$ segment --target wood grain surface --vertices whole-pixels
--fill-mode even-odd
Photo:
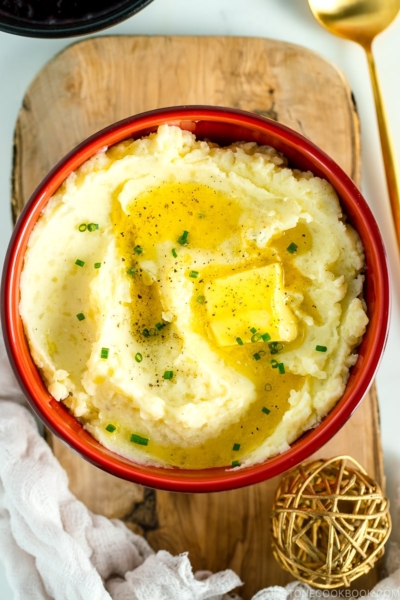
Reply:
[[[86,137],[115,121],[143,111],[166,106],[189,104],[209,104],[236,107],[270,117],[299,131],[329,153],[356,182],[360,182],[360,141],[357,114],[350,90],[342,74],[331,64],[309,50],[286,43],[254,38],[200,37],[129,37],[97,37],[72,45],[47,64],[28,89],[16,124],[12,205],[15,219],[39,182],[61,157]],[[283,585],[293,579],[273,561],[270,542],[270,509],[277,479],[239,490],[213,494],[180,494],[156,491],[117,479],[88,464],[56,438],[48,436],[57,457],[68,472],[71,490],[94,512],[122,519],[133,530],[144,534],[154,549],[165,549],[173,553],[188,551],[195,570],[235,569],[245,583],[240,594],[247,599],[260,589],[269,585]],[[355,458],[384,486],[384,480],[377,398],[373,387],[357,411],[342,429],[317,455],[327,457],[347,453]],[[369,590],[379,578],[378,568],[353,584],[354,588]]]

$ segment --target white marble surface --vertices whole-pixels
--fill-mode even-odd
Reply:
[[[387,347],[377,378],[388,494],[394,506],[395,491],[400,481],[400,441],[399,414],[400,364],[399,360],[400,338],[400,261],[390,214],[372,95],[366,61],[362,50],[354,44],[334,37],[318,26],[312,17],[305,0],[204,0],[197,2],[190,0],[155,0],[147,8],[127,21],[108,30],[106,34],[193,35],[229,35],[273,38],[299,44],[314,50],[338,65],[346,75],[355,94],[361,121],[363,152],[363,192],[376,217],[386,244],[392,276],[392,319]],[[0,32],[0,170],[0,260],[2,264],[11,230],[10,203],[10,176],[12,160],[13,129],[25,90],[42,66],[57,53],[76,39],[44,40],[19,37]],[[400,156],[400,18],[376,41],[374,49],[396,152]],[[0,600],[11,600],[14,596],[8,584],[0,560]],[[395,522],[400,526],[397,516],[392,512]]]

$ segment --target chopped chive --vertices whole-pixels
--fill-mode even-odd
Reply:
[[[261,337],[264,342],[269,342],[267,341],[271,340],[271,336],[267,333],[265,333],[261,335]]]
[[[325,352],[327,351],[327,347],[325,346],[323,346],[317,345],[315,349],[317,351],[321,352]]]
[[[101,263],[99,262],[95,263],[94,264],[94,268],[97,269],[101,268]]]
[[[130,440],[133,443],[135,443],[140,445],[147,446],[149,441],[148,438],[144,438],[136,434],[132,434]]]
[[[261,359],[261,357],[259,353],[255,353],[253,356],[253,359],[257,361]]]
[[[267,415],[269,415],[271,411],[268,408],[264,407],[262,408],[262,412],[266,414]]]
[[[142,254],[143,254],[143,248],[142,250],[141,246],[137,245],[136,247],[135,245],[133,252],[134,250],[134,253],[139,255]]]
[[[293,242],[287,247],[287,251],[292,254],[298,249],[298,246],[294,243]]]
[[[279,363],[278,365],[278,369],[280,374],[284,374],[285,372],[285,368],[283,363]]]
[[[237,336],[236,341],[239,345],[243,345],[243,342],[241,338],[239,336],[238,338]]]
[[[234,443],[233,447],[233,451],[237,451],[239,450],[241,445],[238,443]]]
[[[234,460],[236,461],[232,461],[232,467],[238,467],[240,463],[239,462],[238,460]]]
[[[186,246],[188,243],[187,239],[189,234],[189,232],[185,230],[181,236],[177,240],[180,245]]]
[[[177,258],[177,253],[174,247],[172,250],[173,251],[171,251],[174,258]]]
[[[266,390],[264,391],[270,392],[272,389],[272,385],[270,383],[266,383],[264,389]]]
[[[256,334],[257,331],[254,327],[250,329],[250,331],[252,334]]]
[[[78,313],[76,316],[79,321],[81,321],[85,319],[85,317],[83,313]]]
[[[78,229],[79,229],[80,232],[82,232],[86,231],[87,226],[85,225],[87,224],[84,223],[80,224]]]
[[[277,342],[272,342],[268,344],[268,346],[272,355],[276,354],[283,349],[283,345],[281,343]]]
[[[196,299],[196,301],[200,304],[204,304],[206,301],[206,299],[204,295],[199,295]]]
[[[197,271],[192,270],[191,272],[190,270],[189,277],[193,278],[197,278],[199,274],[199,272]]]
[[[142,335],[147,338],[148,337],[150,336],[150,333],[148,329],[146,328],[142,331]]]
[[[136,352],[135,359],[137,363],[141,363],[143,359],[143,357],[141,353],[137,353]]]
[[[264,356],[265,356],[266,352],[263,350],[259,350],[258,353],[261,357]]]
[[[173,377],[173,371],[165,371],[163,377],[166,380],[171,380]]]
[[[136,269],[132,267],[127,270],[127,274],[132,277],[135,275],[136,271]]]
[[[90,231],[88,232],[92,232],[99,229],[99,225],[94,223],[89,223],[87,227],[87,229]]]
[[[256,343],[254,342],[258,342],[261,338],[261,334],[257,333],[255,333],[251,338],[251,342]]]
[[[165,327],[165,324],[160,322],[158,323],[157,323],[155,327],[156,327],[156,329],[160,331],[162,329]]]
[[[85,262],[79,259],[78,258],[75,262],[75,264],[81,267],[83,267],[85,263]]]
[[[107,359],[109,354],[109,348],[102,348],[101,351],[101,358],[103,359]]]
[[[270,363],[272,367],[273,368],[277,368],[279,364],[277,360],[273,359],[270,362]]]
[[[106,428],[105,429],[110,432],[114,432],[116,429],[116,427],[112,424],[108,424]]]
[[[155,336],[157,334],[157,330],[156,328],[152,328],[148,330],[149,336]]]

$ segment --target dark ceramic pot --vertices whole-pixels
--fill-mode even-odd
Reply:
[[[88,34],[114,25],[126,19],[139,11],[149,4],[153,0],[0,0],[0,30],[16,35],[45,38],[61,38]]]

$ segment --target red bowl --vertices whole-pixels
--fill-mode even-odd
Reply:
[[[155,488],[184,492],[207,492],[231,489],[257,483],[282,473],[305,459],[327,442],[344,424],[359,404],[370,386],[382,355],[387,335],[389,315],[389,291],[388,274],[384,246],[375,220],[366,202],[353,182],[331,158],[301,135],[278,123],[251,113],[222,107],[190,106],[160,109],[129,118],[107,127],[80,144],[56,165],[35,191],[20,216],[10,242],[3,272],[1,317],[6,346],[11,363],[20,385],[33,409],[49,429],[89,462],[116,476]],[[205,138],[223,144],[239,141],[252,141],[273,146],[289,159],[290,166],[308,170],[330,182],[336,190],[349,221],[358,232],[364,244],[366,263],[366,278],[364,292],[368,310],[369,324],[358,353],[358,361],[352,369],[344,395],[333,409],[317,427],[307,432],[293,444],[289,450],[262,463],[238,470],[219,468],[196,470],[171,469],[139,465],[112,452],[98,443],[68,411],[64,405],[54,400],[47,390],[31,357],[19,312],[19,285],[25,250],[33,228],[48,201],[71,172],[104,147],[113,145],[129,137],[138,138],[156,130],[159,124],[173,124],[192,131],[199,138]]]

